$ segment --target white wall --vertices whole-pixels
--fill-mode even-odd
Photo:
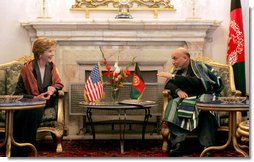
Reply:
[[[20,25],[20,21],[31,19],[35,19],[42,14],[41,9],[42,0],[27,0],[23,1],[15,0],[0,0],[0,25],[1,23],[0,32],[1,35],[0,40],[0,64],[14,59],[25,54],[30,54],[31,43],[28,34],[24,28]],[[212,52],[210,55],[213,59],[222,63],[225,63],[226,58],[228,30],[229,26],[230,4],[230,0],[195,0],[196,16],[203,19],[219,20],[223,22],[221,25],[214,33],[213,38],[213,42],[210,47]],[[85,19],[84,12],[74,12],[69,10],[75,0],[47,0],[48,15],[54,19],[60,20],[63,19],[74,19],[78,18]],[[192,16],[192,0],[171,0],[171,3],[175,6],[176,12],[159,12],[159,19],[184,19]],[[247,78],[245,79],[249,80],[249,28],[249,0],[242,0],[242,4],[245,27],[246,59],[247,69],[246,67]],[[118,14],[114,11],[105,11],[104,13],[100,12],[90,12],[90,19],[105,19],[114,18]],[[132,15],[135,19],[151,19],[153,16],[151,12],[133,12]],[[249,85],[247,82],[247,92],[249,89]]]

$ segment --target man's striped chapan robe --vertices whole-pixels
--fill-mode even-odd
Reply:
[[[191,131],[197,127],[198,121],[198,116],[199,112],[198,111],[195,107],[196,99],[196,97],[192,98],[183,99],[181,98],[177,98],[170,100],[165,112],[164,119],[166,121],[168,121],[177,125],[187,130]]]
[[[167,106],[163,119],[166,121],[170,122],[179,126],[184,129],[191,131],[197,127],[198,123],[198,118],[199,112],[197,108],[195,106],[197,100],[197,96],[192,96],[194,97],[184,98],[186,99],[180,98],[175,98],[170,100]],[[207,93],[218,93],[222,90],[223,86],[221,84],[220,77],[218,77],[213,73],[213,69],[212,68],[205,65],[204,63],[191,60],[191,66],[194,73],[202,82],[205,89]],[[203,94],[201,100],[204,100],[203,101],[207,99]]]

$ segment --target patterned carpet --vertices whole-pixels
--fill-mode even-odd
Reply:
[[[120,144],[119,140],[98,140],[94,143],[90,140],[70,140],[68,141],[63,141],[63,147],[64,151],[61,153],[55,153],[55,145],[51,142],[47,141],[43,142],[41,141],[38,146],[38,151],[39,157],[150,157],[155,158],[162,157],[166,158],[171,156],[167,153],[163,153],[161,150],[161,140],[146,140],[143,144],[141,140],[125,140],[125,150],[124,154],[120,154]],[[192,139],[193,140],[186,141],[183,146],[184,150],[182,152],[178,157],[199,157],[202,150],[199,146],[198,148],[196,141]],[[238,154],[231,148],[229,148],[223,151],[217,151],[212,153],[212,157],[242,157]]]
[[[121,155],[120,148],[120,144],[119,140],[96,140],[93,144],[92,140],[64,140],[62,143],[63,149],[63,153],[56,153],[55,150],[56,147],[54,142],[50,140],[48,141],[38,141],[37,149],[38,151],[38,157],[129,157],[133,158],[137,157],[162,158],[173,158],[167,153],[162,153],[161,148],[162,140],[145,140],[144,144],[141,140],[125,140],[124,148],[125,152]],[[185,143],[183,143],[182,147],[182,151],[180,155],[174,157],[180,158],[185,157],[199,157],[200,153],[202,152],[202,148],[198,144],[197,139],[187,139]],[[225,150],[212,152],[212,157],[241,157],[241,155],[235,152],[233,148],[230,147]],[[2,157],[6,154],[2,147],[0,150],[0,157]]]

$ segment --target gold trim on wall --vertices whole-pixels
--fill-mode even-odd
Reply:
[[[118,11],[121,4],[120,4],[119,0],[75,0],[75,4],[73,5],[72,6],[70,10],[75,11],[85,11],[85,14],[86,18],[89,18],[90,11]],[[129,0],[128,4],[129,6],[129,10],[132,11],[152,11],[155,19],[156,18],[158,17],[158,11],[175,11],[174,7],[170,2],[170,0]]]

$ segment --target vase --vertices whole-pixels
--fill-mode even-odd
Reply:
[[[112,88],[111,91],[112,102],[114,103],[118,103],[119,97],[119,88]]]

